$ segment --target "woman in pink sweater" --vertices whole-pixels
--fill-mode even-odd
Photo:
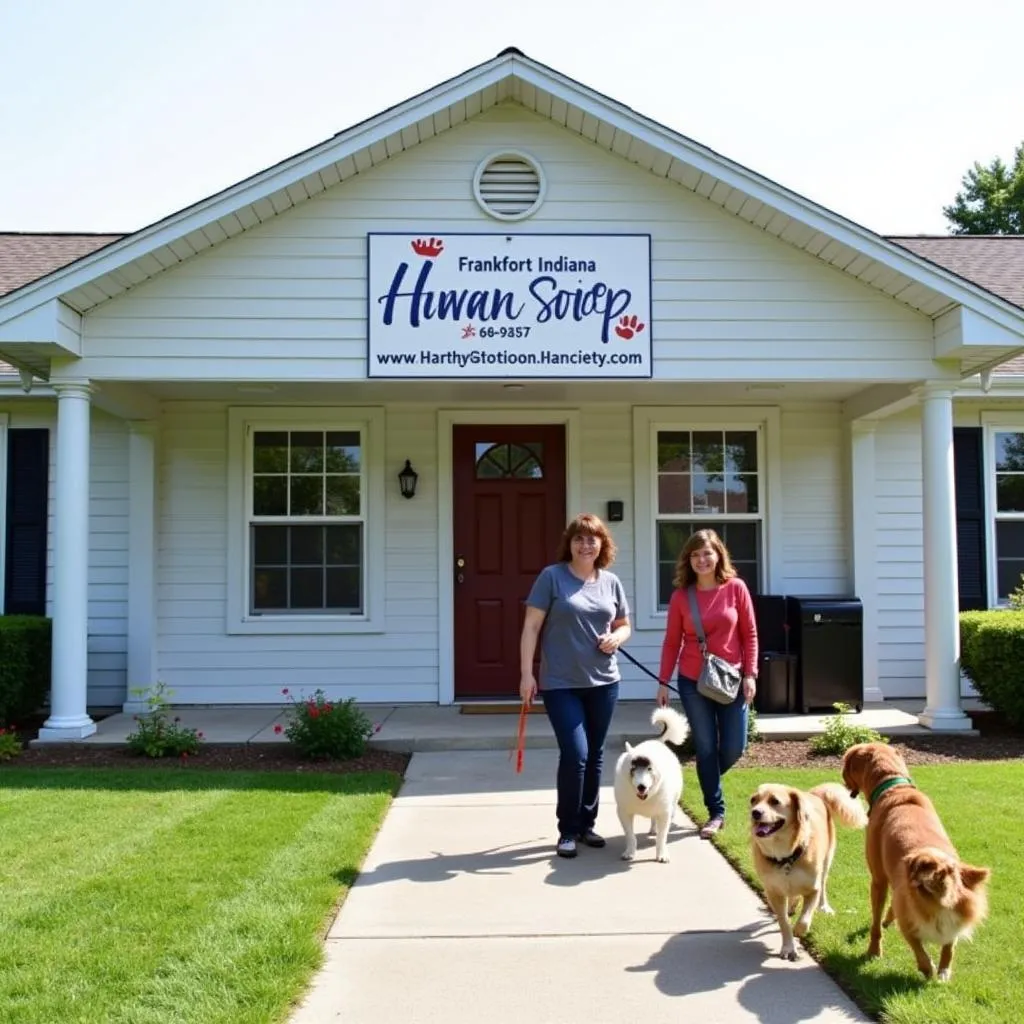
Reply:
[[[675,671],[683,708],[693,737],[698,777],[709,818],[699,834],[707,840],[723,827],[726,812],[720,777],[739,759],[746,747],[748,708],[755,695],[758,658],[758,640],[752,600],[746,584],[738,577],[724,544],[713,529],[699,530],[688,539],[678,558],[673,584],[676,588],[670,600],[660,662],[658,704],[664,706],[669,702],[669,691],[665,683]],[[701,695],[695,686],[703,663],[687,591],[694,586],[708,651],[742,668],[742,685],[734,702],[725,706]]]

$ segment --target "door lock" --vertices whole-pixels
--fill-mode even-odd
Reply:
[[[464,575],[461,570],[465,567],[465,559],[461,556],[456,557],[456,582],[460,584],[464,582]]]

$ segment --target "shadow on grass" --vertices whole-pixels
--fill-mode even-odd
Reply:
[[[929,984],[922,976],[880,966],[877,961],[867,958],[865,953],[830,952],[826,954],[816,954],[818,961],[836,981],[866,1012],[877,1016],[885,1010],[888,1001],[892,996],[917,992]]]
[[[4,767],[0,774],[0,790],[92,790],[160,792],[188,790],[243,790],[306,793],[319,791],[357,795],[383,793],[396,794],[403,781],[396,772],[364,772],[334,773],[309,770],[294,773],[251,771],[215,771],[170,764],[145,769],[93,768],[60,768]]]

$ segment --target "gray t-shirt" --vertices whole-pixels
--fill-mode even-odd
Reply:
[[[622,584],[615,573],[600,569],[596,580],[585,582],[574,575],[564,561],[545,567],[538,576],[527,598],[527,604],[546,613],[541,642],[540,688],[548,690],[599,686],[619,682],[620,676],[616,654],[608,655],[599,650],[596,638],[609,631],[612,622],[629,616],[629,607]]]

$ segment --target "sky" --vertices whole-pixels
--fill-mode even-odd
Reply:
[[[1009,161],[1024,138],[1024,63],[1013,55],[1024,35],[1024,4],[1016,0],[811,2],[651,0],[510,0],[506,3],[463,0],[36,0],[0,0],[0,231],[132,231],[163,218],[485,60],[509,45],[847,218],[882,234],[945,234],[950,230],[941,209],[951,203],[973,162]]]

